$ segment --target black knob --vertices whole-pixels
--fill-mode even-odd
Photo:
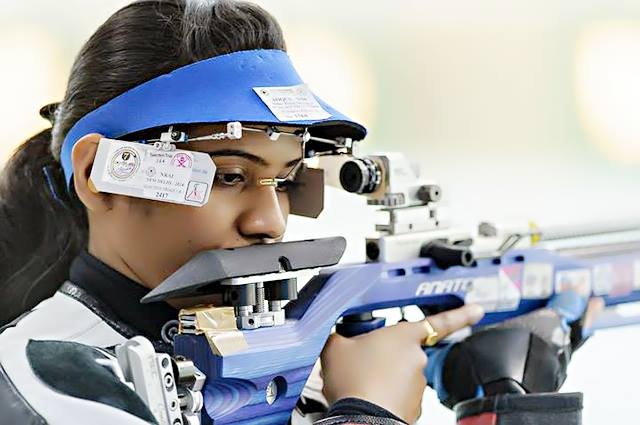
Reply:
[[[439,241],[432,241],[422,246],[420,252],[420,257],[426,258],[427,257],[432,259],[439,268],[444,269],[454,266],[462,266],[469,267],[475,265],[475,260],[472,252],[468,247],[452,245]]]
[[[418,189],[417,194],[418,199],[425,203],[432,202],[436,202],[440,200],[442,195],[441,188],[437,185],[423,185]]]
[[[253,282],[249,284],[225,287],[223,294],[223,303],[227,306],[244,306],[256,304],[256,286]]]
[[[297,278],[286,279],[273,281],[269,282],[265,282],[265,298],[270,301],[283,300],[293,300],[297,299]]]

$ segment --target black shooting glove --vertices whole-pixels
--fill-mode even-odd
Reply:
[[[437,392],[441,402],[451,408],[461,401],[503,394],[549,393],[557,391],[565,380],[567,367],[572,354],[584,341],[586,336],[582,325],[588,300],[573,292],[564,292],[553,297],[545,308],[530,313],[504,322],[479,329],[464,340],[444,348],[430,350],[427,377],[429,383]]]

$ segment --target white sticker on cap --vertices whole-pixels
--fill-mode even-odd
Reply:
[[[283,121],[294,121],[319,120],[332,117],[318,102],[306,84],[301,85],[282,87],[254,87],[253,89],[256,93],[278,120]]]
[[[102,138],[99,143],[98,149],[91,173],[91,179],[98,191],[167,202],[196,206],[202,206],[208,202],[215,172],[215,165],[208,154],[195,151],[158,149],[152,145]]]

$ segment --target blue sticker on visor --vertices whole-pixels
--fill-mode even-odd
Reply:
[[[313,136],[330,138],[343,137],[361,141],[366,135],[367,130],[315,96],[319,104],[330,116],[319,120],[280,121],[254,91],[253,87],[286,87],[304,84],[294,68],[286,52],[279,50],[247,50],[215,57],[187,65],[143,83],[114,98],[81,118],[70,130],[64,140],[61,152],[61,160],[68,187],[70,186],[72,174],[71,152],[75,143],[86,134],[97,133],[109,138],[115,138],[147,129],[175,124],[244,122],[276,125],[287,124],[309,127]]]

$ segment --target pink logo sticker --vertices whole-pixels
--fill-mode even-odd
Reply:
[[[191,158],[188,154],[181,152],[175,154],[171,160],[170,164],[178,168],[191,168],[193,163]]]

